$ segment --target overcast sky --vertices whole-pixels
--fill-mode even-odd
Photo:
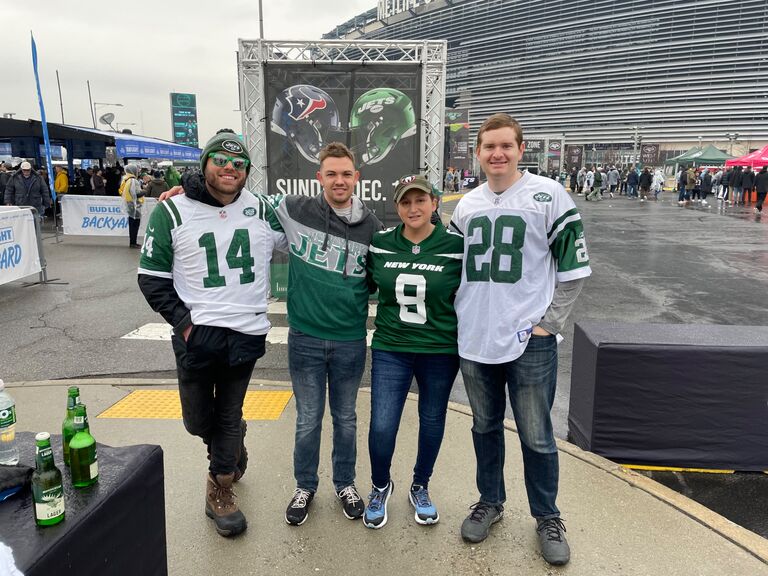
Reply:
[[[236,57],[238,39],[257,39],[259,34],[258,0],[203,1],[199,0],[135,0],[131,2],[116,2],[112,0],[69,0],[65,2],[43,1],[35,3],[3,2],[3,26],[0,35],[0,52],[3,60],[0,76],[0,113],[13,112],[16,119],[40,118],[31,59],[30,30],[34,33],[38,52],[41,85],[48,122],[62,122],[56,78],[59,71],[66,124],[92,126],[86,81],[90,80],[93,102],[120,103],[122,107],[99,106],[98,115],[112,111],[119,126],[149,136],[171,140],[169,92],[188,92],[197,94],[199,137],[202,143],[222,126],[241,131],[238,103]],[[332,3],[307,0],[264,0],[264,38],[272,40],[317,39],[337,25],[375,6],[377,0],[336,0]]]

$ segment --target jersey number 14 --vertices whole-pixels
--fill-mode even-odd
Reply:
[[[253,269],[255,261],[251,254],[249,233],[247,229],[236,229],[234,233],[225,257],[226,263],[231,270],[240,268],[242,272],[239,277],[240,284],[246,284],[254,282],[255,276]],[[219,257],[215,236],[211,231],[199,236],[198,245],[205,250],[208,274],[203,280],[203,285],[206,289],[226,286],[226,278],[220,274]]]

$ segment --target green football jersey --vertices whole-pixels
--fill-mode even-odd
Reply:
[[[461,279],[463,251],[463,237],[438,224],[430,236],[417,245],[403,237],[402,225],[374,234],[368,253],[367,267],[370,281],[379,289],[379,299],[371,348],[380,350],[423,353],[457,353],[457,320],[453,302]]]

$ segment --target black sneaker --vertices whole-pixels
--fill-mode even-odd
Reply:
[[[479,502],[469,507],[472,511],[468,517],[463,521],[461,528],[461,534],[463,539],[468,542],[477,543],[481,542],[487,538],[491,526],[503,517],[503,505],[492,505],[481,502]]]
[[[302,525],[307,520],[309,506],[314,497],[314,492],[309,491],[301,488],[296,488],[292,498],[286,510],[285,519],[288,524],[298,526]]]
[[[365,507],[361,498],[353,483],[352,484],[336,492],[337,498],[341,501],[343,512],[347,519],[354,520],[361,518],[364,512]]]
[[[549,564],[556,565],[565,565],[570,559],[570,549],[564,534],[566,530],[562,519],[558,517],[537,521],[537,531],[542,555]]]

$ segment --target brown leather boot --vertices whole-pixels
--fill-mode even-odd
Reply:
[[[247,520],[236,504],[236,495],[232,487],[235,474],[231,473],[224,475],[219,474],[214,477],[210,472],[207,481],[205,513],[208,517],[214,520],[217,532],[223,536],[233,536],[241,533],[247,529]]]

